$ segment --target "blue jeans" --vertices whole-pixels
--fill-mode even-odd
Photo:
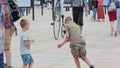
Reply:
[[[116,22],[117,31],[120,32],[120,8],[118,9],[117,10],[117,24]]]
[[[93,8],[93,16],[91,16],[95,19],[93,20],[96,20],[97,8]]]
[[[4,57],[2,52],[0,55],[0,68],[4,68]]]
[[[23,64],[31,64],[33,61],[33,59],[31,55],[29,54],[24,54],[26,55],[22,55]]]
[[[20,12],[22,16],[24,16],[25,8],[20,8]]]
[[[60,3],[61,7],[60,5],[61,9],[61,15],[64,15],[64,0],[60,0]],[[58,0],[54,0],[54,8],[56,5]],[[54,9],[55,11],[55,8]]]

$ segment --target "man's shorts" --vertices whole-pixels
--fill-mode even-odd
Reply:
[[[0,68],[4,68],[4,57],[2,52],[0,55]]]
[[[22,55],[23,64],[31,64],[33,61],[33,59],[31,55],[29,54],[24,54],[26,55]]]
[[[72,44],[70,45],[71,51],[72,54],[74,58],[78,58],[85,59],[86,57],[86,53],[87,53],[85,48],[85,44],[77,43],[76,44]]]
[[[12,35],[14,34],[15,28],[13,26],[12,28],[6,29],[5,30],[5,41],[4,46],[4,50],[10,50],[11,41],[12,39]]]

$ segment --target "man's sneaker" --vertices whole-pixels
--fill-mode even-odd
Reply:
[[[91,68],[95,68],[92,64],[90,67]]]

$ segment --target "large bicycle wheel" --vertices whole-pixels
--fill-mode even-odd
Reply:
[[[63,39],[65,35],[65,27],[64,22],[64,18],[62,18],[62,22],[61,31],[61,35]]]
[[[55,14],[54,15],[53,27],[54,37],[56,41],[59,37],[60,33],[61,22],[61,18],[60,5],[58,2],[57,4],[54,11]]]

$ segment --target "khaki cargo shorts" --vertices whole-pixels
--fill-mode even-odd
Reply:
[[[74,58],[78,58],[85,59],[86,57],[87,51],[86,53],[85,44],[77,43],[76,44],[72,44],[70,45],[71,51],[72,54]]]
[[[5,30],[5,39],[4,46],[4,50],[10,50],[11,41],[12,39],[12,35],[14,34],[15,28],[13,26],[12,28],[6,29]]]

